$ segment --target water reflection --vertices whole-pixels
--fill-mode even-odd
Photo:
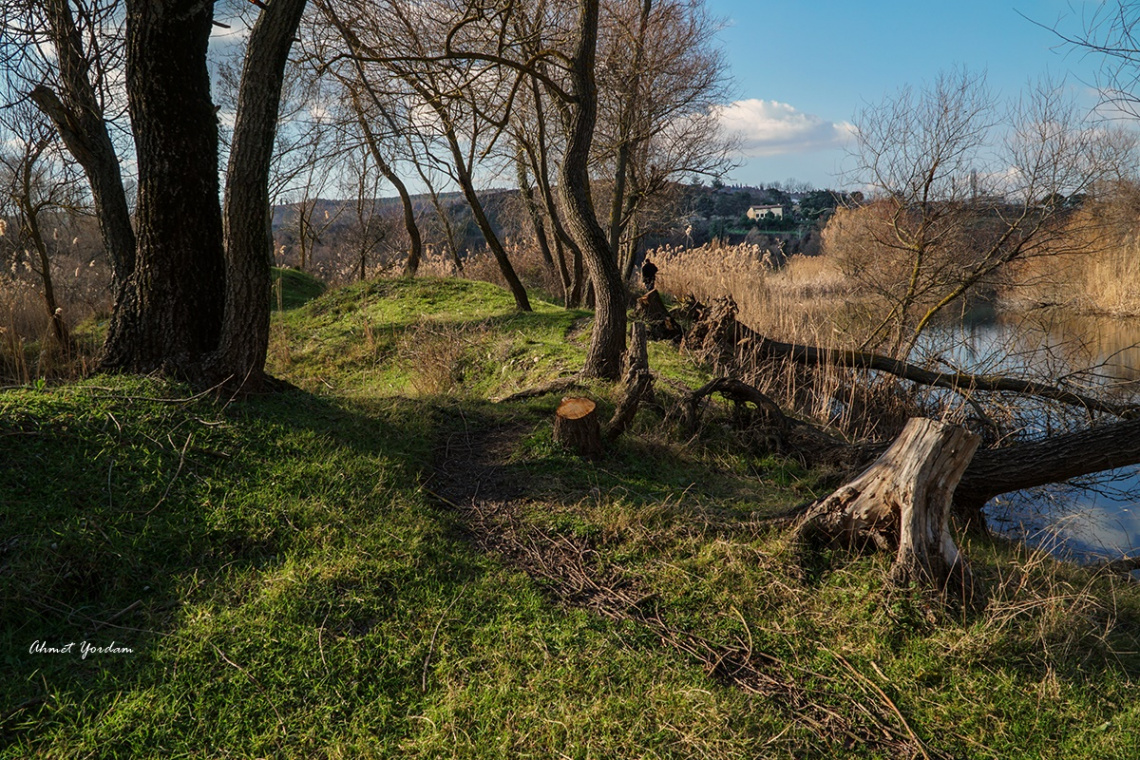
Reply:
[[[1001,374],[1046,381],[1078,392],[1102,394],[1116,402],[1140,402],[1140,321],[1071,315],[1051,310],[1021,315],[1005,315],[982,320],[965,321],[933,331],[916,350],[913,360],[971,372]],[[1140,553],[1140,465],[1097,476],[1081,484],[1062,484],[1006,495],[993,500],[985,509],[992,526],[999,532],[1079,561],[1096,561]],[[1025,425],[1032,431],[1043,432],[1060,424],[1048,409],[1034,409]]]

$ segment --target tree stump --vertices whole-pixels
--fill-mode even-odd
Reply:
[[[841,539],[853,544],[870,542],[880,549],[897,551],[891,578],[897,584],[904,585],[912,582],[944,588],[951,577],[960,581],[965,592],[970,592],[970,574],[949,531],[949,517],[953,493],[980,442],[980,437],[963,428],[928,419],[912,418],[892,446],[863,473],[808,509],[796,530],[799,537],[822,536],[831,540]]]
[[[660,294],[655,289],[637,299],[634,311],[635,317],[648,325],[650,339],[657,340],[676,340],[681,338],[683,332],[669,313]]]
[[[602,453],[602,443],[600,427],[596,412],[596,404],[591,399],[576,397],[564,397],[555,413],[553,435],[554,441],[566,448],[588,458],[599,458]]]
[[[647,332],[645,324],[640,322],[632,322],[630,339],[626,350],[624,378],[625,391],[607,427],[606,439],[613,441],[621,436],[633,421],[641,401],[652,392],[653,378],[649,368],[647,348]]]

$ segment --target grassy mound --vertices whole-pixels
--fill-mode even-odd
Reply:
[[[1139,742],[1140,596],[1134,587],[994,542],[964,546],[988,592],[985,607],[947,612],[921,595],[885,589],[889,558],[838,553],[807,558],[794,555],[760,518],[819,493],[822,476],[758,450],[749,433],[713,418],[695,441],[676,435],[669,384],[599,463],[580,460],[549,443],[553,396],[495,405],[490,400],[580,367],[590,316],[539,303],[533,315],[513,312],[508,294],[482,283],[430,280],[369,282],[334,291],[280,314],[274,328],[272,371],[296,384],[296,391],[243,400],[215,399],[154,379],[98,377],[78,384],[0,391],[0,652],[0,757],[166,756],[409,757],[1132,757]],[[655,370],[692,386],[703,373],[666,345],[650,353]],[[606,414],[614,408],[611,388],[587,386]]]
[[[316,298],[323,294],[325,290],[325,284],[313,276],[300,270],[274,267],[272,271],[272,296],[273,308],[277,311],[285,311],[295,309]]]

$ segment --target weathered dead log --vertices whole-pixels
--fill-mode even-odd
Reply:
[[[602,453],[602,443],[600,427],[596,413],[596,404],[591,399],[576,397],[563,398],[555,413],[553,432],[554,441],[566,448],[588,458],[599,458]]]
[[[643,398],[652,393],[653,379],[652,375],[646,372],[636,374],[627,386],[622,398],[619,402],[612,417],[607,426],[606,438],[611,441],[616,439],[624,433],[632,422]]]
[[[787,431],[792,422],[782,411],[775,401],[754,387],[734,378],[722,377],[713,380],[688,395],[684,400],[683,421],[687,429],[694,430],[699,420],[700,401],[717,392],[737,404],[751,403],[758,411],[762,419],[761,424],[768,426],[783,432]]]
[[[871,352],[825,348],[799,344],[784,343],[755,334],[751,344],[758,353],[768,358],[789,358],[799,363],[809,365],[824,365],[881,371],[920,384],[968,393],[979,391],[992,392],[1007,392],[1043,398],[1128,419],[1136,418],[1140,412],[1136,405],[1117,404],[1040,382],[1002,376],[973,374],[964,372],[939,372],[928,370],[907,362]]]
[[[656,340],[672,340],[681,339],[682,331],[667,309],[659,293],[654,289],[637,299],[634,310],[634,315],[636,319],[645,323],[649,326],[649,338]]]
[[[496,400],[495,403],[503,403],[529,399],[552,393],[560,393],[580,387],[581,383],[578,374],[568,377],[562,378],[531,388],[522,390]]]
[[[996,375],[981,375],[963,372],[935,372],[901,360],[872,352],[829,348],[776,341],[766,337],[736,319],[736,306],[730,299],[718,299],[709,307],[689,307],[698,319],[684,339],[684,345],[717,367],[742,367],[757,359],[788,359],[807,366],[824,365],[878,371],[920,384],[948,389],[967,394],[975,392],[1006,392],[1043,398],[1127,419],[1140,418],[1140,406],[1133,404],[1119,404],[1040,382]]]
[[[795,531],[799,538],[823,538],[853,544],[871,543],[881,549],[897,549],[891,580],[899,584],[915,583],[943,588],[952,577],[968,590],[970,582],[969,571],[949,531],[949,516],[953,494],[980,441],[980,437],[963,428],[928,419],[912,418],[890,448],[863,473],[808,509]]]

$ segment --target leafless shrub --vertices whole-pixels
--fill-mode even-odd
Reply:
[[[413,326],[403,333],[399,341],[399,353],[408,364],[411,372],[410,382],[413,388],[422,395],[445,395],[457,393],[461,389],[473,359],[472,355],[480,335],[487,331],[483,325],[453,325],[425,320]]]

